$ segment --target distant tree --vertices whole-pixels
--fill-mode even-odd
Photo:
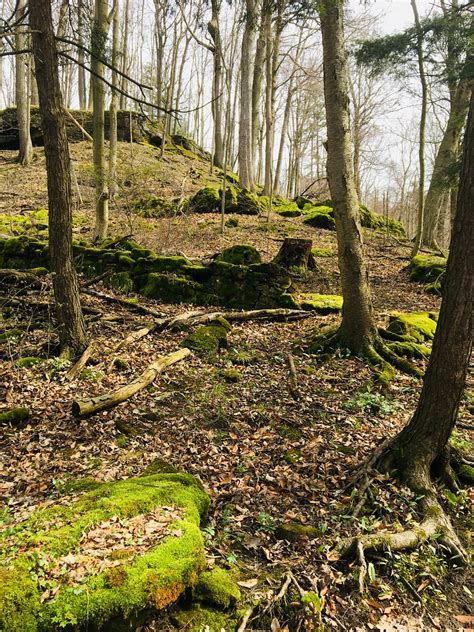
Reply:
[[[33,151],[30,130],[30,101],[28,85],[29,83],[29,53],[21,53],[16,55],[15,64],[15,98],[17,109],[17,114],[19,138],[19,149],[18,162],[24,166],[30,163],[33,155]],[[19,22],[15,30],[15,46],[17,50],[22,51],[27,48],[27,38],[26,31],[29,29],[25,23],[26,13],[26,0],[19,0],[16,4],[15,21]]]
[[[102,240],[107,236],[109,217],[109,197],[105,150],[105,127],[104,123],[105,109],[104,63],[107,35],[109,23],[108,6],[108,0],[95,0],[91,47],[91,87],[93,106],[93,153],[95,182],[96,212],[94,235],[96,239]]]
[[[60,339],[61,354],[69,359],[84,350],[86,343],[86,336],[80,301],[78,283],[73,261],[72,242],[71,173],[64,112],[58,73],[58,61],[51,9],[51,2],[47,0],[29,0],[29,13],[38,90],[46,160],[49,214],[49,253]]]
[[[400,33],[364,41],[356,51],[356,58],[359,63],[368,66],[376,74],[389,72],[402,79],[407,79],[415,73],[420,76],[420,62],[432,81],[449,90],[449,111],[447,120],[437,152],[427,194],[420,186],[420,193],[424,195],[423,207],[424,213],[420,244],[426,247],[437,248],[436,238],[438,221],[441,208],[447,192],[455,186],[456,172],[459,173],[458,156],[459,143],[466,118],[469,100],[469,83],[472,79],[473,72],[466,59],[469,42],[469,34],[472,30],[472,17],[458,5],[457,0],[442,0],[443,14],[429,19],[419,19],[417,24]],[[421,58],[419,54],[423,50]]]

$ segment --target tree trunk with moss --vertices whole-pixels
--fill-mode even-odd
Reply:
[[[101,60],[105,55],[105,48],[107,36],[108,5],[107,0],[95,0],[94,16],[92,33],[91,52],[91,84],[93,107],[93,154],[95,185],[96,213],[94,237],[99,240],[103,240],[107,235],[109,216],[109,209],[108,204],[109,198],[105,151],[104,117],[105,105],[104,65]]]
[[[344,45],[343,8],[343,0],[323,0],[320,4],[320,12],[323,48],[324,89],[325,97],[328,143],[327,171],[332,200],[334,204],[338,249],[338,260],[341,277],[342,293],[344,298],[342,321],[339,332],[340,342],[355,354],[365,351],[371,344],[376,335],[376,329],[373,318],[367,272],[363,257],[362,240],[359,213],[359,204],[355,187],[349,123],[349,108],[346,53]]]
[[[439,317],[431,355],[417,409],[411,421],[401,432],[392,445],[389,456],[403,477],[413,487],[421,489],[430,485],[430,473],[435,462],[441,457],[454,426],[469,364],[472,347],[474,285],[474,215],[472,211],[472,201],[474,197],[474,95],[471,94],[470,109],[466,131],[464,151],[456,213]]]
[[[63,107],[58,74],[58,59],[49,0],[30,0],[29,9],[32,37],[46,160],[49,213],[49,252],[60,337],[61,352],[65,356],[72,356],[82,352],[86,345],[86,336],[80,301],[78,284],[73,262],[72,239],[71,178],[70,161]]]
[[[33,151],[30,130],[30,105],[28,84],[29,70],[28,53],[22,53],[15,56],[15,94],[17,110],[17,115],[19,135],[19,149],[18,162],[23,165],[27,165],[31,162],[33,155]],[[17,50],[23,50],[27,48],[27,37],[26,33],[28,26],[23,22],[26,18],[26,4],[25,0],[18,0],[15,16],[15,21],[22,20],[15,30],[15,45]]]

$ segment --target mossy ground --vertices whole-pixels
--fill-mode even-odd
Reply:
[[[162,608],[175,601],[186,587],[194,584],[204,564],[204,548],[199,526],[201,518],[207,514],[209,499],[196,480],[186,474],[158,474],[156,475],[99,485],[72,504],[58,505],[35,513],[26,521],[7,529],[4,534],[5,544],[2,554],[0,623],[4,632],[16,632],[20,630],[50,630],[68,625],[78,626],[91,625],[99,626],[114,616],[120,615],[126,618],[132,613],[148,607]],[[85,534],[105,521],[117,519],[124,521],[157,508],[175,506],[182,512],[181,517],[171,524],[169,532],[157,545],[133,557],[133,542],[128,542],[129,557],[122,565],[109,567],[104,571],[88,572],[76,582],[72,570],[59,575],[53,573],[58,560],[81,559],[81,543]]]

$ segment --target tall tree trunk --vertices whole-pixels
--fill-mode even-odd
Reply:
[[[210,22],[208,24],[208,31],[212,39],[213,45],[213,71],[212,94],[212,112],[214,127],[214,153],[213,162],[216,167],[223,168],[224,154],[224,144],[222,128],[223,98],[223,83],[222,79],[223,55],[219,21],[220,19],[220,8],[221,4],[220,0],[211,0],[211,9],[212,13]]]
[[[364,350],[373,339],[376,333],[372,312],[368,278],[363,254],[358,201],[354,180],[349,121],[349,106],[347,76],[347,63],[344,45],[343,12],[343,0],[322,0],[320,13],[323,47],[324,88],[325,97],[328,143],[327,171],[331,195],[334,205],[338,247],[338,260],[341,277],[342,292],[344,301],[340,334],[342,344],[356,354]]]
[[[428,85],[425,70],[423,54],[423,34],[417,9],[416,0],[410,0],[413,11],[416,31],[418,68],[422,92],[422,99],[419,129],[419,168],[418,201],[417,228],[414,244],[412,251],[412,257],[418,253],[422,240],[424,219],[425,177],[425,144],[426,124],[428,97]]]
[[[117,88],[119,84],[119,76],[117,71],[119,60],[119,7],[118,0],[114,0],[113,14],[112,41],[112,77],[111,81],[112,85],[112,90],[109,111],[109,184],[110,195],[112,198],[116,196],[118,191],[117,176],[117,114],[119,97],[118,96]]]
[[[104,63],[100,60],[104,58],[108,26],[108,0],[95,0],[95,5],[91,47],[91,69],[94,74],[91,75],[91,84],[93,99],[93,153],[95,184],[96,212],[94,234],[95,239],[103,240],[107,235],[109,216],[108,201],[109,197],[106,168],[104,122],[105,104]]]
[[[85,328],[81,308],[78,284],[73,262],[70,162],[58,72],[58,62],[51,10],[51,2],[47,0],[30,0],[29,5],[30,24],[33,32],[32,37],[46,159],[49,214],[49,252],[58,322],[60,327],[60,339],[61,351],[64,356],[73,356],[83,351],[86,345]]]
[[[272,2],[268,0],[264,1],[264,17],[265,49],[265,76],[266,80],[265,95],[265,157],[264,186],[263,193],[269,197],[272,192],[273,179],[272,172],[273,150],[273,40],[272,17]]]
[[[425,200],[425,218],[423,228],[422,244],[429,248],[437,248],[436,236],[438,221],[444,196],[452,185],[449,171],[457,160],[460,139],[469,106],[470,89],[466,82],[460,82],[453,96],[451,103],[448,122],[436,156],[429,187]]]
[[[240,102],[239,141],[239,170],[240,184],[243,188],[251,190],[254,188],[254,181],[252,155],[252,66],[251,62],[254,36],[257,13],[257,0],[246,0],[246,10],[244,31],[242,40],[241,57]]]
[[[124,75],[128,74],[129,52],[129,32],[130,10],[129,11],[130,0],[125,0],[125,4],[123,12],[124,20],[122,50],[122,59],[121,70],[122,74],[121,85],[120,102],[119,106],[121,110],[125,109],[127,104],[125,94],[127,90],[127,80]]]
[[[19,134],[19,149],[18,162],[23,165],[29,164],[32,160],[33,152],[30,130],[30,105],[28,85],[29,83],[28,77],[29,73],[28,53],[16,54],[15,77],[15,93]],[[15,45],[17,50],[23,50],[27,48],[27,39],[26,32],[28,28],[26,24],[22,22],[15,30]],[[25,20],[26,14],[26,0],[18,0],[16,7],[15,20]]]
[[[84,66],[85,62],[85,58],[84,51],[79,47],[77,52],[79,64],[77,68],[78,72],[78,86],[79,106],[81,110],[85,110],[87,107],[87,85]],[[83,35],[83,31],[85,27],[84,22],[84,4],[83,0],[78,0],[77,10],[78,14],[78,31],[77,35],[79,44],[83,46],[84,40]]]
[[[258,173],[257,156],[257,150],[260,132],[260,120],[262,92],[264,63],[265,59],[265,18],[262,16],[256,47],[254,69],[252,83],[252,161],[254,173]]]
[[[392,445],[391,454],[402,476],[415,488],[424,488],[430,486],[430,471],[437,458],[441,456],[454,426],[469,364],[472,347],[474,285],[474,214],[471,209],[474,196],[474,94],[471,94],[469,114],[467,123],[456,213],[439,318],[429,363],[424,379],[422,391],[415,414],[410,422],[401,432]]]

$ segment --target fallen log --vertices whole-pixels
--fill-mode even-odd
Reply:
[[[131,382],[110,393],[87,399],[74,401],[72,405],[72,414],[77,417],[81,417],[93,414],[111,408],[128,399],[136,393],[150,384],[163,370],[192,354],[188,348],[183,348],[169,355],[160,358],[148,366],[148,368]]]
[[[6,285],[15,286],[24,288],[27,287],[30,289],[40,289],[45,285],[45,281],[40,278],[40,276],[34,273],[25,271],[21,271],[14,269],[0,269],[0,282]]]

